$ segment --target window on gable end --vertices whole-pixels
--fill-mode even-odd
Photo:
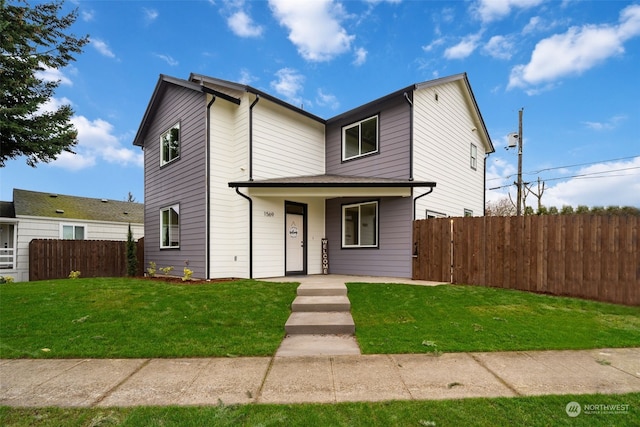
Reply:
[[[373,153],[378,152],[378,116],[374,116],[344,127],[343,128],[342,142],[343,146],[343,160],[347,160]]]
[[[477,168],[477,146],[471,142],[470,147],[470,167],[474,170],[478,169]]]
[[[162,134],[160,139],[161,151],[161,166],[166,164],[178,158],[180,154],[180,123],[178,122],[169,129]]]

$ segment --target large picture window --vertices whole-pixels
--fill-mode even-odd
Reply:
[[[367,202],[358,204],[344,205],[342,212],[342,247],[346,248],[369,247],[378,247],[378,202]]]
[[[178,158],[180,154],[180,123],[177,123],[161,135],[161,165],[166,164]]]
[[[179,205],[173,205],[175,206],[168,207],[161,210],[161,248],[178,248],[180,243],[179,222]]]
[[[343,146],[343,160],[347,160],[369,154],[374,153],[378,151],[378,116],[374,116],[358,122],[344,127],[342,136]]]

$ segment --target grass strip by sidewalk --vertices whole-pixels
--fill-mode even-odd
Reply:
[[[616,395],[571,395],[504,398],[489,398],[430,401],[402,401],[362,403],[276,405],[223,405],[204,407],[146,407],[124,408],[18,408],[0,407],[0,424],[7,427],[94,426],[177,426],[184,427],[209,425],[214,426],[260,426],[275,425],[298,426],[389,426],[482,426],[492,427],[502,425],[552,426],[601,426],[605,425],[626,426],[640,426],[640,393]],[[575,417],[570,417],[566,409],[569,402],[577,402],[583,410]]]
[[[347,283],[356,329],[356,335],[362,352],[368,354],[382,354],[532,350],[607,348],[611,347],[640,347],[640,307],[633,307],[487,287],[444,285],[436,286],[423,286],[392,284]]]
[[[274,283],[249,280],[191,285],[174,284],[141,279],[119,278],[88,278],[72,280],[67,279],[0,285],[0,358],[133,358],[158,357],[268,356],[274,354],[284,336],[284,325],[290,313],[290,305],[295,297],[296,283]]]

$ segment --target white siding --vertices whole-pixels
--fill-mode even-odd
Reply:
[[[325,174],[324,129],[323,124],[262,98],[253,109],[253,146],[254,176],[255,180],[283,177]]]
[[[429,88],[414,91],[414,179],[419,180],[435,181],[437,185],[433,193],[419,200],[417,204],[416,219],[423,219],[427,209],[450,216],[463,216],[465,208],[473,211],[473,216],[484,215],[484,166],[485,148],[479,133],[482,124],[475,122],[470,102],[466,96],[462,81],[456,81]],[[470,143],[477,145],[477,167],[474,171],[470,166]],[[413,195],[417,196],[423,193],[423,189],[417,188]]]
[[[29,243],[34,239],[61,239],[60,228],[62,224],[85,225],[85,240],[109,240],[124,241],[127,239],[128,227],[130,225],[124,223],[66,219],[65,220],[30,217],[17,218],[18,222],[16,227],[17,233],[17,246],[15,270],[10,270],[5,273],[14,276],[16,281],[28,281],[29,275],[29,252],[28,254]],[[135,240],[144,236],[144,228],[143,224],[131,224],[132,233]]]
[[[249,250],[248,221],[249,203],[228,186],[228,182],[248,179],[248,100],[244,98],[240,106],[218,98],[211,109],[210,150],[210,244],[210,268],[209,277],[215,278],[236,277],[249,277]]]

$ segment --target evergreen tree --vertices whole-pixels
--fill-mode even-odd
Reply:
[[[46,81],[42,76],[42,72],[48,69],[60,69],[67,65],[89,40],[87,36],[80,38],[64,33],[77,19],[77,9],[66,15],[58,16],[62,8],[62,0],[32,5],[24,0],[0,1],[0,168],[9,160],[25,154],[27,164],[34,167],[39,162],[53,161],[62,151],[73,152],[71,148],[77,144],[77,131],[70,122],[73,111],[69,105],[62,105],[54,111],[42,111],[43,105],[49,101],[60,82]]]
[[[136,244],[133,238],[133,235],[130,223],[128,229],[126,246],[127,268],[127,275],[132,277],[137,275],[137,271],[138,263],[136,253]]]

